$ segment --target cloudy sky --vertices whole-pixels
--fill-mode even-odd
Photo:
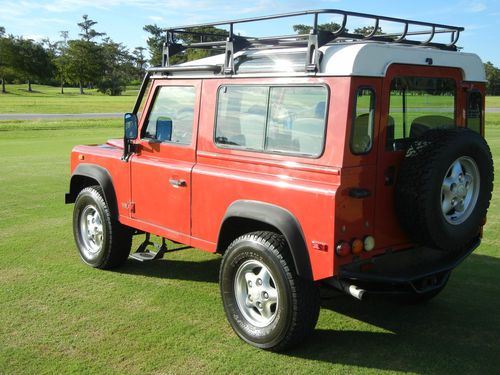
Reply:
[[[425,0],[413,1],[391,0],[318,0],[304,1],[262,0],[240,1],[200,0],[11,0],[0,0],[0,26],[4,26],[9,34],[19,35],[38,40],[47,36],[53,41],[60,39],[59,34],[62,30],[69,31],[70,38],[78,38],[79,29],[76,24],[81,21],[82,14],[88,14],[90,18],[99,22],[94,28],[100,32],[106,32],[112,39],[129,47],[146,46],[145,40],[148,36],[142,29],[145,24],[156,24],[163,27],[247,17],[309,9],[332,8],[384,15],[465,27],[465,31],[462,35],[458,44],[467,52],[477,53],[485,61],[490,61],[500,68],[500,21],[500,0]],[[263,24],[246,24],[236,31],[244,35],[270,35],[287,34],[291,32],[291,25],[306,22],[311,19],[298,18],[288,22],[270,22]],[[394,25],[382,25],[382,29],[387,32],[395,32]],[[365,26],[359,19],[351,28]],[[326,17],[319,22],[337,21]]]

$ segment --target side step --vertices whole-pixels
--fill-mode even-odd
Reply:
[[[171,252],[190,248],[190,246],[185,246],[177,248],[172,249],[168,249],[167,245],[164,238],[162,238],[162,244],[158,245],[150,240],[150,234],[146,232],[146,237],[144,241],[138,248],[136,252],[129,255],[129,258],[142,262],[152,261],[163,258],[164,254],[168,252]],[[147,246],[151,246],[158,251],[149,250]]]

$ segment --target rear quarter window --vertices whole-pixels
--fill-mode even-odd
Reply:
[[[219,89],[215,136],[215,143],[221,147],[237,148],[261,152],[282,153],[308,157],[318,157],[322,154],[324,146],[326,121],[326,112],[328,97],[328,89],[322,86],[243,86],[223,86]]]
[[[352,154],[359,155],[366,154],[371,151],[373,142],[375,111],[375,92],[370,88],[358,88],[356,95],[356,105],[355,105],[353,122],[351,132],[350,146]]]

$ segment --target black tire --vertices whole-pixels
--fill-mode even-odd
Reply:
[[[295,345],[314,330],[319,314],[320,303],[318,287],[314,282],[300,278],[296,273],[284,236],[271,232],[253,232],[239,237],[229,245],[222,261],[219,278],[221,294],[227,319],[238,336],[248,343],[256,347],[273,351],[280,351]],[[266,318],[257,307],[240,308],[242,299],[238,282],[245,268],[260,264],[267,269],[261,268],[262,272],[269,272],[271,282],[258,284],[261,271],[256,276],[253,293],[244,281],[244,285],[248,300],[251,296],[264,295],[262,301],[263,305],[266,292],[262,292],[256,286],[260,285],[271,294],[274,285],[274,292],[277,298],[274,311],[269,303],[271,314]],[[252,277],[249,270],[243,277]],[[252,302],[259,304],[255,296]]]
[[[130,252],[132,240],[132,230],[118,222],[115,218],[111,217],[109,208],[104,198],[102,190],[100,186],[91,186],[81,190],[75,202],[73,216],[73,232],[78,251],[82,260],[87,264],[95,268],[108,269],[114,268],[123,264],[127,259]],[[93,233],[88,234],[84,232]]]
[[[454,251],[462,249],[470,245],[478,236],[480,229],[484,222],[491,197],[493,186],[493,163],[490,150],[484,139],[474,131],[459,128],[450,130],[429,130],[411,144],[401,164],[396,189],[396,210],[401,226],[415,243],[445,250]],[[454,165],[462,172],[457,173]],[[459,183],[457,176],[462,176]],[[450,180],[458,183],[450,184]]]

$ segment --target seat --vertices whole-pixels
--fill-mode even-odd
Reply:
[[[169,117],[161,116],[157,118],[156,123],[156,134],[155,138],[159,141],[163,142],[164,141],[171,141],[172,137],[172,133],[173,125],[172,119]]]
[[[417,118],[413,120],[410,129],[409,138],[415,138],[420,137],[425,132],[431,129],[450,129],[455,127],[454,121],[451,117],[436,115],[425,115]]]
[[[313,155],[319,155],[323,148],[323,141],[325,130],[325,122],[323,118],[301,118],[295,120],[292,125],[293,132],[295,139],[297,139],[299,143],[299,150],[301,153]]]

